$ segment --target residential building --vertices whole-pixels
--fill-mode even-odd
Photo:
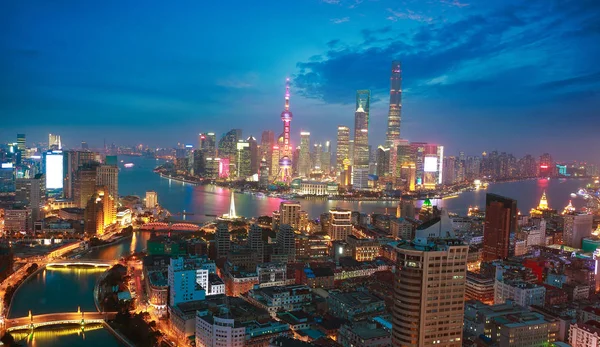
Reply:
[[[353,322],[357,321],[365,320],[385,312],[385,301],[382,299],[366,291],[340,292],[334,291],[330,291],[327,300],[329,311],[333,316]]]
[[[490,261],[498,259],[504,259],[510,256],[509,252],[510,234],[515,233],[517,225],[517,201],[497,195],[488,193],[486,196],[486,204],[484,234],[484,240],[483,261]]]
[[[333,240],[345,240],[352,233],[351,212],[350,210],[335,208],[329,211],[329,228],[328,233],[332,241]]]
[[[268,311],[272,317],[275,317],[277,312],[284,311],[290,311],[301,310],[306,306],[311,304],[312,300],[312,291],[307,285],[289,285],[287,286],[279,286],[253,289],[248,292],[247,299],[253,304]]]

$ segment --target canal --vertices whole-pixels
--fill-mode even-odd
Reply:
[[[91,311],[96,311],[93,295],[94,288],[98,279],[105,270],[104,268],[73,268],[47,267],[29,278],[20,287],[15,294],[8,315],[8,319],[26,316],[31,312],[33,316],[41,314],[62,312]],[[14,337],[28,346],[70,346],[77,347],[100,346],[121,346],[114,336],[101,326],[92,327],[83,331],[78,327],[63,326],[36,330],[32,339],[24,340],[25,334],[15,333]],[[150,234],[148,233],[135,232],[132,237],[108,246],[92,250],[81,258],[92,259],[113,260],[144,249]]]

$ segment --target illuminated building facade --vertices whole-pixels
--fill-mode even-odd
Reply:
[[[100,235],[104,234],[106,228],[116,222],[116,205],[113,198],[109,193],[109,188],[102,186],[97,187],[95,193],[90,198],[85,208],[84,217],[84,228],[85,232],[91,235],[95,234]]]
[[[298,170],[299,175],[304,177],[308,177],[310,173],[311,162],[310,157],[310,132],[304,131],[300,133],[301,139],[300,146],[300,150]]]
[[[336,160],[337,172],[341,173],[344,169],[344,162],[347,158],[349,161],[349,149],[350,131],[349,127],[340,125],[338,126],[337,139]]]
[[[390,99],[388,117],[388,126],[386,136],[386,147],[392,147],[395,141],[400,139],[401,117],[401,94],[402,96],[401,83],[402,79],[401,74],[401,63],[398,61],[393,61],[391,69],[390,88]]]
[[[64,169],[63,160],[63,152],[58,150],[53,151],[48,151],[45,155],[45,167],[46,189],[47,191],[62,192],[63,186],[63,167]]]
[[[280,144],[281,156],[279,160],[279,177],[282,182],[290,184],[292,173],[292,155],[290,139],[290,130],[291,122],[293,117],[292,113],[289,109],[289,101],[290,97],[289,84],[289,77],[286,80],[285,105],[284,111],[281,114],[281,118],[283,122],[283,132],[279,139]]]
[[[354,159],[354,168],[368,168],[369,162],[369,154],[368,131],[369,117],[360,104],[355,113],[354,145],[354,151],[353,155]]]
[[[334,208],[329,211],[329,219],[330,223],[329,228],[329,233],[331,240],[345,240],[352,232],[351,213],[353,213],[349,210]]]
[[[199,133],[199,148],[203,154],[204,158],[211,157],[216,157],[216,136],[214,132],[209,132],[207,133]]]
[[[53,134],[49,134],[48,148],[52,150],[61,150],[62,148],[61,138],[60,135]]]
[[[551,177],[555,176],[555,173],[556,169],[554,161],[551,155],[547,153],[545,153],[540,156],[539,165],[539,177]]]

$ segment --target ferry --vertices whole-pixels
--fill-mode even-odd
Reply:
[[[134,166],[134,164],[132,163],[125,163],[124,166],[126,168],[130,168]]]

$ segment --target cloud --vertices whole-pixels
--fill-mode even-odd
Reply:
[[[342,17],[344,18],[339,18],[331,19],[330,21],[334,24],[340,24],[346,22],[347,22],[351,19],[348,17]]]
[[[367,88],[383,93],[389,88],[389,71],[391,60],[400,59],[403,64],[403,84],[415,97],[424,98],[431,96],[461,98],[467,104],[479,94],[478,104],[490,101],[488,107],[538,102],[540,98],[553,99],[560,90],[554,88],[550,94],[539,94],[540,86],[548,81],[559,81],[546,87],[563,85],[565,89],[598,87],[597,62],[600,57],[600,49],[592,44],[600,34],[590,30],[584,38],[588,40],[588,48],[582,48],[579,36],[570,38],[565,36],[600,13],[600,7],[591,2],[584,2],[576,7],[563,5],[549,6],[544,0],[538,0],[527,4],[507,5],[485,13],[472,11],[453,21],[436,21],[408,10],[401,12],[387,9],[396,20],[403,18],[418,21],[417,28],[410,31],[393,30],[391,26],[361,31],[364,41],[357,44],[347,44],[338,40],[331,40],[320,61],[302,61],[297,63],[298,72],[294,78],[295,85],[305,97],[323,100],[327,103],[351,104],[354,90]],[[526,93],[537,91],[534,97]]]
[[[216,85],[227,88],[240,89],[251,88],[255,86],[258,80],[258,75],[255,73],[248,73],[240,77],[236,76],[232,76],[225,78],[218,79],[216,82]]]
[[[460,8],[469,6],[470,5],[466,3],[462,3],[458,0],[442,0],[442,4],[443,3],[447,4],[451,6],[458,7]]]
[[[329,4],[339,4],[340,2],[340,0],[320,0],[324,3]]]
[[[421,22],[425,22],[429,23],[434,19],[431,17],[415,13],[414,11],[408,10],[408,9],[404,12],[397,11],[390,8],[386,9],[391,15],[387,17],[387,19],[395,22],[399,19],[407,19],[416,21]]]

